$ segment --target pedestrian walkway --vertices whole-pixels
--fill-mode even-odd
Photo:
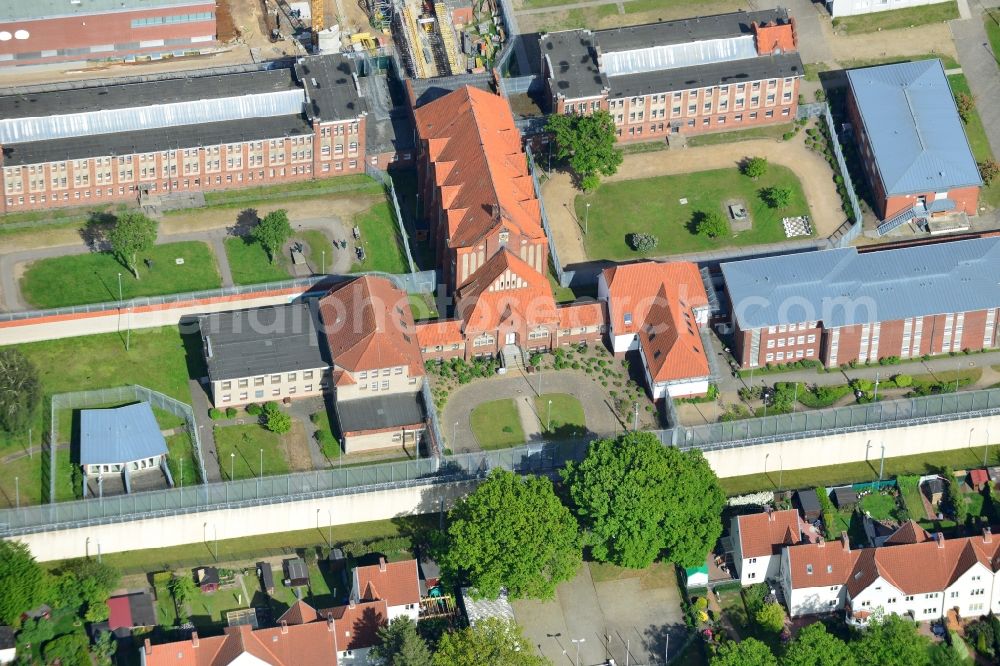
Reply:
[[[1000,98],[1000,69],[987,37],[982,15],[977,14],[969,18],[954,20],[949,23],[958,53],[959,59],[973,95],[978,101],[977,107],[985,129],[990,146],[994,155],[1000,155],[1000,106],[997,102]],[[992,15],[1000,22],[1000,11],[995,11]]]
[[[210,419],[208,414],[211,406],[205,391],[198,379],[189,379],[189,386],[192,397],[192,407],[201,444],[201,453],[207,476],[206,483],[223,481],[221,472],[219,459],[214,438],[214,422]]]

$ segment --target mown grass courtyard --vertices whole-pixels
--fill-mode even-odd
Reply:
[[[588,231],[582,236],[589,259],[619,260],[779,242],[787,240],[781,218],[808,215],[809,209],[799,180],[791,169],[770,163],[765,174],[756,180],[744,175],[736,167],[693,173],[605,183],[593,193],[576,196],[575,205],[576,220]],[[716,213],[730,220],[726,203],[736,201],[746,206],[752,224],[751,229],[734,233],[730,230],[715,239],[697,232],[697,221],[703,214]],[[762,198],[761,191],[769,188],[785,188],[791,192],[787,206],[772,209]],[[657,238],[658,246],[645,252],[634,251],[628,241],[630,234],[651,234]]]

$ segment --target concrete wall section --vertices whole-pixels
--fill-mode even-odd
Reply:
[[[17,538],[27,544],[40,562],[96,555],[99,546],[103,554],[139,549],[158,548],[186,544],[212,543],[216,537],[220,540],[299,530],[318,529],[317,542],[325,537],[327,526],[388,519],[398,516],[439,511],[442,505],[446,511],[456,499],[471,491],[477,482],[464,482],[452,484],[426,485],[248,507],[232,508],[128,522],[59,530],[22,536]]]

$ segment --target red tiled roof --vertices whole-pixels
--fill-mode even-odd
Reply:
[[[279,623],[283,621],[287,623],[296,625],[305,624],[316,621],[319,616],[313,607],[301,600],[297,600],[294,604],[285,611],[278,619]]]
[[[146,666],[225,666],[243,654],[247,654],[271,666],[337,666],[337,646],[334,625],[324,620],[307,624],[254,630],[249,624],[226,628],[224,635],[201,638],[194,635],[193,639],[146,646]]]
[[[598,326],[603,325],[605,321],[604,303],[599,302],[589,302],[569,305],[558,308],[559,322],[559,328],[564,329]]]
[[[422,376],[424,372],[419,349],[417,345],[415,325],[406,293],[395,287],[386,277],[362,276],[335,287],[319,301],[319,310],[323,329],[335,365],[352,373],[367,370],[408,365],[410,376]]]
[[[420,603],[420,590],[417,563],[415,559],[396,562],[385,562],[383,571],[379,564],[355,568],[355,579],[362,601],[384,600],[389,607]]]
[[[883,545],[887,546],[914,543],[920,543],[929,540],[931,537],[928,532],[913,520],[909,520],[904,523],[886,539]]]
[[[113,631],[120,628],[131,629],[133,626],[132,621],[131,610],[128,596],[118,596],[107,599],[107,605],[109,609],[109,629]]]
[[[662,287],[666,287],[671,300],[676,300],[686,308],[707,307],[708,299],[700,272],[695,264],[688,262],[665,262],[644,261],[609,267],[602,272],[609,290],[609,321],[616,335],[638,332],[646,320],[650,308],[656,301]],[[631,314],[631,324],[625,324],[624,317],[626,313]]]
[[[670,294],[667,287],[663,286],[657,296],[656,301],[650,308],[639,334],[640,345],[653,382],[661,382],[707,376],[711,374],[696,320],[690,308],[683,308]]]
[[[446,320],[444,321],[433,321],[425,323],[417,323],[416,330],[418,345],[422,348],[441,346],[449,346],[455,343],[461,343],[463,339],[461,328],[462,322],[458,320]]]
[[[988,482],[989,478],[986,469],[974,469],[969,472],[969,474],[971,485],[978,487]]]
[[[779,554],[783,546],[797,544],[802,540],[797,510],[787,510],[767,512],[739,516],[737,520],[741,550],[741,554],[744,559]]]
[[[334,618],[338,639],[338,646],[341,651],[369,648],[379,643],[378,636],[378,629],[387,624],[388,612],[386,602],[382,600],[368,602],[362,602],[337,607],[320,613],[325,616]]]
[[[843,543],[838,541],[830,542],[821,542],[799,545],[787,548],[790,580],[794,589],[817,587],[827,587],[835,585],[845,585],[850,578],[856,562],[862,551],[852,551],[845,548]]]
[[[497,253],[475,272],[471,280],[456,293],[456,313],[463,321],[463,331],[466,336],[480,332],[497,330],[502,323],[517,327],[523,322],[530,328],[558,323],[559,319],[551,289],[546,277],[508,250],[504,249]]]
[[[426,140],[431,164],[429,170],[440,193],[450,247],[467,247],[476,243],[492,230],[504,225],[530,240],[544,238],[540,217],[540,209],[512,113],[507,100],[496,95],[467,85],[415,110],[416,127],[420,138]]]

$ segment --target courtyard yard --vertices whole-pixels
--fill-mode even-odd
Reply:
[[[293,277],[293,266],[289,251],[282,250],[272,263],[264,248],[257,242],[247,237],[232,237],[225,239],[224,244],[231,269],[234,283],[239,285],[288,280]],[[334,250],[331,242],[323,232],[317,229],[296,230],[290,242],[303,242],[305,246],[305,255],[310,271],[318,273],[332,266],[334,259]]]
[[[577,217],[590,230],[583,235],[587,254],[591,259],[621,259],[710,250],[726,247],[780,242],[786,240],[781,218],[808,215],[809,209],[798,179],[791,169],[772,164],[765,175],[755,181],[733,168],[602,184],[593,194],[578,196],[575,203]],[[698,234],[695,227],[698,215],[717,213],[729,219],[726,202],[740,202],[750,213],[752,229],[728,234],[716,239]],[[788,205],[780,210],[771,208],[761,199],[760,190],[770,187],[788,188],[792,194]],[[659,246],[645,253],[636,252],[627,244],[627,235],[638,232],[651,234],[658,238]]]
[[[373,271],[381,271],[389,273],[407,273],[409,269],[396,222],[388,202],[380,202],[366,211],[357,215],[353,222],[361,229],[361,243],[364,248],[366,256],[364,261],[354,261],[350,272]],[[352,239],[348,239],[349,248],[357,242]]]
[[[292,434],[278,435],[257,424],[218,426],[214,429],[216,447],[220,462],[220,468],[224,480],[237,480],[265,475],[287,474],[290,470],[290,451]]]
[[[484,450],[490,450],[520,445],[525,442],[525,436],[518,411],[513,399],[508,398],[483,403],[473,409],[470,419],[472,431],[480,447]]]
[[[91,303],[118,301],[118,275],[121,274],[122,296],[126,299],[137,297],[196,291],[220,287],[221,282],[214,255],[208,245],[199,241],[158,244],[147,254],[140,256],[139,280],[111,253],[90,253],[41,259],[30,264],[21,280],[22,297],[35,308],[50,308]]]
[[[936,23],[942,23],[959,17],[957,2],[952,1],[921,6],[849,16],[833,19],[833,25],[835,29],[846,34],[869,33]]]
[[[543,429],[543,436],[547,438],[559,439],[577,437],[585,433],[586,429],[586,420],[582,404],[574,396],[563,393],[548,393],[534,397],[535,410]]]

